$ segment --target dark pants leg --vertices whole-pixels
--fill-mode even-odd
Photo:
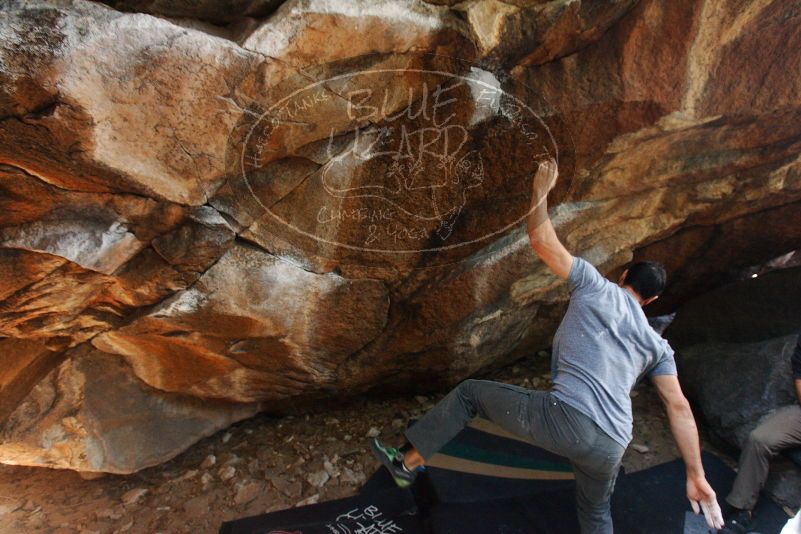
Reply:
[[[613,530],[610,504],[617,476],[625,449],[605,434],[601,434],[595,443],[594,449],[587,454],[571,458],[576,480],[576,496],[578,516],[582,534],[611,534]]]
[[[619,465],[625,448],[612,440],[588,417],[555,398],[550,392],[534,390],[496,382],[480,380],[466,380],[453,389],[426,414],[405,432],[406,437],[426,461],[457,435],[473,417],[478,416],[488,419],[507,431],[525,438],[537,446],[570,459],[576,473],[578,513],[583,533],[601,533],[612,532],[612,527],[609,503]]]
[[[423,458],[427,460],[460,432],[473,417],[480,416],[493,422],[511,433],[524,436],[528,434],[528,419],[529,391],[524,388],[502,383],[480,380],[465,380],[459,384],[442,399],[436,405],[405,432],[407,439],[412,443]],[[532,392],[537,394],[546,392]]]
[[[725,500],[730,504],[738,508],[751,510],[755,506],[762,488],[768,476],[770,458],[777,454],[780,450],[801,444],[801,405],[795,404],[780,408],[751,432],[740,456],[738,473],[731,492]]]

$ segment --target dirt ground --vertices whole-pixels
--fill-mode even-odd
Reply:
[[[203,440],[168,463],[127,476],[108,475],[94,480],[84,480],[76,472],[0,465],[0,533],[92,534],[121,533],[216,533],[222,521],[352,495],[378,466],[368,450],[368,437],[378,433],[386,443],[400,444],[406,420],[424,414],[446,391],[436,395],[385,399],[361,400],[316,415],[280,417],[257,416]],[[625,469],[630,473],[678,457],[661,404],[651,385],[645,382],[633,391],[634,420],[634,438],[624,458]],[[480,377],[541,389],[549,389],[548,356],[533,357]]]

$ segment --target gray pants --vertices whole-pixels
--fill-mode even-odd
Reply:
[[[496,382],[480,380],[467,380],[462,382],[405,432],[406,437],[426,461],[457,434],[473,417],[480,416],[493,422],[509,432],[525,438],[539,447],[570,459],[575,474],[578,517],[582,533],[612,533],[610,501],[619,468],[625,449],[606,434],[587,416],[557,399],[549,391],[540,391]]]
[[[738,508],[752,510],[756,504],[759,494],[767,478],[770,458],[783,449],[801,445],[801,405],[795,404],[780,408],[751,432],[740,456],[738,473],[731,492],[726,499],[729,504]]]

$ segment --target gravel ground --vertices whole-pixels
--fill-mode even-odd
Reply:
[[[75,472],[0,465],[0,533],[88,534],[93,533],[216,533],[222,521],[356,494],[363,481],[379,467],[367,448],[368,436],[379,435],[390,444],[402,443],[402,431],[408,418],[420,416],[446,392],[435,395],[358,400],[323,413],[282,417],[257,416],[203,440],[170,462],[127,476],[108,475],[94,480],[84,480]],[[625,470],[632,472],[679,457],[655,389],[645,382],[632,393],[635,417],[634,439],[624,458]],[[478,377],[542,389],[550,388],[547,355],[540,355]]]

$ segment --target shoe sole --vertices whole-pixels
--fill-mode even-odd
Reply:
[[[392,462],[388,457],[379,447],[375,439],[370,441],[370,443],[373,454],[389,472],[396,484],[397,485],[402,488],[406,488],[412,485],[413,481],[405,480],[394,475],[395,467]]]

